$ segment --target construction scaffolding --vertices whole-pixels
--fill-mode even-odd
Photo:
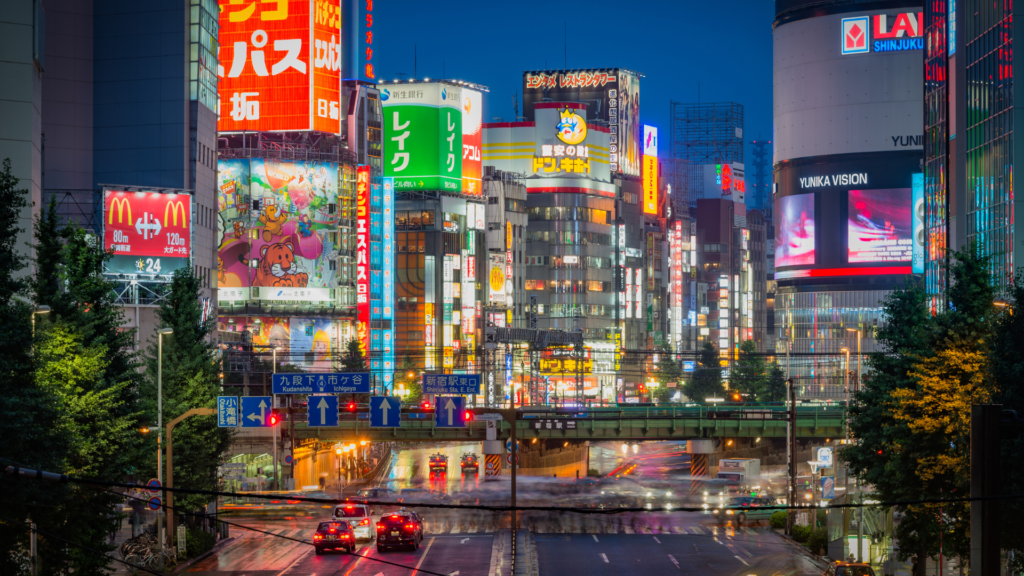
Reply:
[[[671,143],[669,157],[688,160],[691,165],[738,163],[744,163],[744,143],[743,139],[744,117],[744,106],[735,102],[701,103],[694,104],[670,101]]]

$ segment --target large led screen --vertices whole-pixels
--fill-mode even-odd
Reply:
[[[912,206],[912,188],[902,189],[856,190],[849,191],[848,202],[848,262],[855,263],[903,262],[912,260],[913,250]]]
[[[802,194],[782,197],[777,200],[776,213],[778,217],[776,233],[775,266],[779,267],[815,264],[815,221],[814,194]]]
[[[218,175],[219,244],[218,257],[218,285],[223,300],[245,300],[250,299],[316,301],[330,301],[330,289],[336,287],[336,270],[332,263],[338,254],[333,235],[337,225],[338,168],[336,164],[317,162],[284,162],[268,159],[220,160]],[[249,294],[249,287],[262,289]]]
[[[258,346],[271,347],[280,347],[291,352],[277,354],[279,364],[290,364],[308,371],[316,371],[328,372],[334,368],[337,360],[337,352],[341,345],[343,337],[342,322],[336,319],[321,317],[263,317],[223,316],[218,319],[218,329],[223,332],[240,332],[246,330],[250,331],[253,343]]]

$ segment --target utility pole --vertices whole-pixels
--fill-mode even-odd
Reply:
[[[788,379],[787,382],[789,389],[789,413],[787,429],[787,442],[789,483],[788,500],[790,511],[787,515],[787,532],[792,535],[793,525],[793,509],[796,504],[796,487],[797,471],[796,461],[797,457],[796,436],[796,400],[795,385],[792,379]]]
[[[970,498],[989,498],[1000,494],[1000,431],[1001,405],[973,405],[971,409],[970,460]],[[1000,549],[999,512],[1000,502],[996,500],[981,500],[970,502],[970,574],[986,576],[1000,574]],[[1013,414],[1014,427],[1011,432],[1015,432],[1016,414]]]

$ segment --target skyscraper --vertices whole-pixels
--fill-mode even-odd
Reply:
[[[1013,5],[1005,3],[988,4],[973,0],[954,3],[925,4],[926,43],[924,88],[925,124],[924,234],[927,247],[925,254],[926,284],[932,311],[945,306],[945,293],[949,286],[947,249],[958,249],[973,242],[991,259],[990,270],[992,281],[998,286],[1007,287],[1013,279],[1014,267],[1023,264],[1015,255],[1024,242],[1024,229],[1016,224],[1015,213],[1024,201],[1013,195],[1013,166],[1024,151],[1014,145],[1015,126],[1019,116],[1014,114],[1013,69]]]

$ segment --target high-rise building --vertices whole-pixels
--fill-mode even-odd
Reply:
[[[136,219],[147,217],[137,242],[117,242],[116,257],[108,266],[109,278],[117,282],[120,301],[125,307],[126,328],[135,328],[140,345],[152,337],[159,289],[174,268],[190,261],[202,283],[202,294],[211,313],[215,305],[217,205],[215,187],[217,137],[216,126],[217,55],[216,20],[219,8],[213,0],[196,0],[190,3],[158,1],[117,5],[102,2],[54,4],[25,0],[6,3],[0,32],[14,43],[1,52],[6,65],[5,114],[0,121],[0,157],[11,158],[13,173],[29,191],[32,202],[19,221],[28,241],[32,218],[52,197],[57,201],[59,214],[99,235],[121,225],[121,231],[131,235]],[[116,202],[121,212],[115,220],[110,210]],[[163,222],[161,235],[149,218]]]
[[[701,103],[685,103],[672,101],[670,105],[670,157],[684,159],[695,165],[740,163],[744,163],[744,107],[740,104],[733,102]]]
[[[987,4],[972,0],[924,5],[925,46],[924,105],[924,223],[926,284],[933,313],[945,307],[945,293],[949,286],[947,249],[955,250],[973,242],[991,259],[990,275],[994,285],[1004,288],[1012,283],[1015,267],[1021,267],[1020,249],[1024,249],[1024,229],[1014,216],[1024,200],[1013,191],[1013,168],[1021,150],[1013,145],[1017,117],[1014,113],[1014,62],[1013,5],[1004,3]]]
[[[774,152],[776,193],[774,211],[775,327],[779,351],[792,350],[792,375],[798,379],[803,395],[844,398],[845,351],[875,352],[874,328],[882,321],[882,301],[891,290],[904,284],[908,276],[922,272],[923,246],[915,232],[921,224],[914,207],[921,190],[922,174],[921,125],[923,92],[920,79],[924,43],[920,2],[904,0],[869,6],[857,1],[832,2],[826,11],[810,0],[777,1],[774,34]],[[828,82],[810,82],[814,78],[829,78]]]

